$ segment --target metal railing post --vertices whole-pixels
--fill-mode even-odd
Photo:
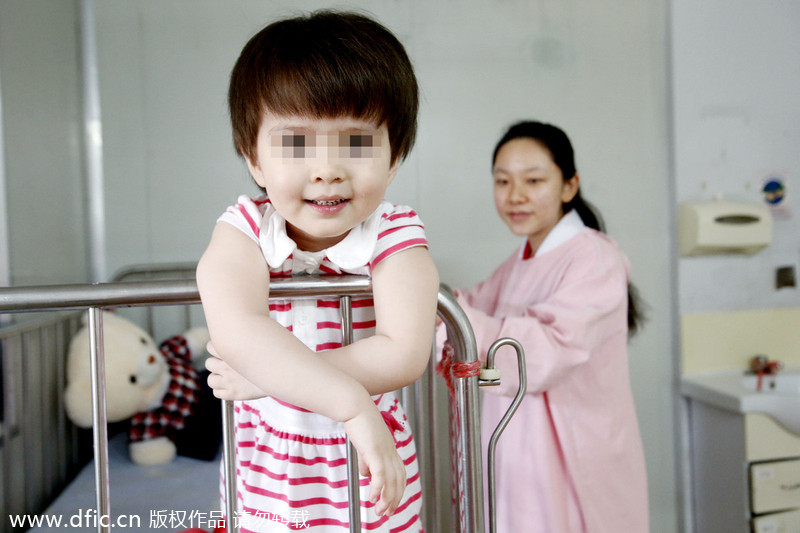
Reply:
[[[97,528],[98,533],[110,533],[110,504],[107,425],[104,349],[102,322],[102,310],[96,307],[91,307],[88,312],[88,329],[90,341],[90,358],[94,457],[95,469],[96,501],[98,515]]]
[[[225,530],[229,533],[239,533],[239,526],[237,515],[236,466],[235,438],[234,417],[234,406],[233,401],[223,399],[222,404],[223,444],[223,455],[225,490]]]
[[[347,477],[347,481],[349,500],[349,528],[351,533],[359,533],[361,530],[361,517],[360,482],[357,453],[348,436],[346,442]],[[342,346],[346,346],[352,343],[353,339],[352,324],[352,301],[350,296],[345,295],[340,298],[340,311],[342,319],[341,325],[342,341]]]
[[[456,441],[457,451],[456,464],[458,491],[458,520],[461,533],[484,533],[484,521],[480,423],[479,414],[480,402],[478,392],[478,376],[453,379],[455,401],[453,408],[457,422],[460,426]],[[471,325],[465,313],[458,303],[451,289],[443,283],[440,287],[438,303],[439,313],[446,325],[447,337],[454,349],[454,358],[455,362],[473,363],[478,361],[477,345]]]
[[[435,386],[436,380],[436,358],[432,355],[429,365],[427,378],[426,382],[428,391],[426,416],[428,432],[427,452],[428,470],[428,478],[432,481],[431,485],[432,489],[426,497],[424,504],[426,508],[435,511],[437,507],[438,490],[437,461],[435,453],[437,446],[436,426],[431,422],[436,421],[436,410],[435,412],[436,398]],[[434,512],[432,522],[431,533],[437,533],[439,529],[439,523]]]

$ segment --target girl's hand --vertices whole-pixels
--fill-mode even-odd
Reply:
[[[371,408],[365,409],[354,417],[344,422],[344,427],[358,455],[359,473],[363,476],[371,478],[370,486],[369,501],[375,504],[374,510],[377,516],[392,515],[400,503],[406,487],[406,474],[403,462],[397,452],[393,438],[377,408],[372,404]]]
[[[213,345],[209,342],[207,346],[207,351],[213,356],[206,359],[205,366],[210,372],[208,379],[208,384],[213,390],[214,396],[223,400],[248,400],[261,398],[267,396],[267,393],[262,390],[233,369],[223,360],[218,355],[214,349]]]

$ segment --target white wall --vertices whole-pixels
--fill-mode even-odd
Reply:
[[[2,76],[0,71],[0,287],[10,285],[10,268],[8,250],[8,229],[6,193],[5,180],[5,165],[4,154],[3,131],[2,126],[3,122],[2,103]]]
[[[789,209],[775,213],[773,244],[755,256],[684,257],[680,261],[680,308],[681,314],[800,306],[800,291],[792,289],[775,290],[775,268],[783,266],[797,266],[800,259],[800,206],[792,188],[800,186],[800,33],[800,3],[793,0],[709,0],[701,3],[673,0],[672,14],[675,147],[675,170],[678,201],[712,200],[718,193],[729,199],[763,202],[761,189],[764,176],[776,171],[787,177]]]
[[[679,259],[678,307],[680,315],[760,310],[800,306],[800,292],[795,288],[775,289],[775,269],[784,266],[798,266],[800,247],[800,222],[793,188],[800,183],[800,68],[800,3],[793,0],[670,0],[674,151],[674,175],[677,203],[713,199],[720,195],[728,199],[758,203],[763,201],[762,186],[764,177],[776,171],[788,179],[788,208],[775,211],[773,243],[756,255],[688,257]],[[745,355],[724,353],[703,360],[704,365]],[[786,324],[787,338],[796,337],[796,324]],[[759,344],[757,337],[743,344],[750,346]],[[725,329],[718,329],[712,335],[725,336]],[[766,343],[774,348],[777,341],[771,337]],[[715,347],[706,337],[704,346]],[[716,324],[724,324],[726,320],[717,318]],[[687,515],[687,531],[692,517]],[[703,356],[690,350],[692,357]]]
[[[389,200],[413,205],[425,220],[432,251],[443,280],[457,287],[481,280],[519,244],[493,212],[489,170],[493,144],[510,123],[523,117],[551,121],[565,128],[574,142],[585,195],[603,211],[609,232],[630,255],[635,281],[649,305],[649,324],[631,345],[632,377],[648,463],[653,532],[675,532],[677,509],[673,434],[673,321],[670,243],[672,209],[668,154],[665,1],[609,0],[599,5],[579,0],[406,2],[364,0],[349,5],[369,11],[399,35],[414,62],[423,92],[418,144],[390,189]],[[244,42],[266,23],[281,15],[331,5],[320,1],[291,1],[105,0],[97,3],[96,24],[103,124],[107,259],[110,271],[132,263],[196,260],[201,255],[216,217],[241,193],[256,191],[231,146],[225,101],[228,74]]]
[[[76,1],[70,0],[52,2],[45,0],[0,0],[0,70],[2,74],[2,137],[5,160],[5,178],[6,210],[1,215],[8,221],[11,282],[16,285],[85,281],[87,251],[84,236],[81,136],[80,99]]]

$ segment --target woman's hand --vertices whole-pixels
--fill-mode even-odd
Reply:
[[[344,422],[344,427],[358,455],[359,471],[362,476],[371,477],[370,486],[369,501],[375,504],[374,510],[377,516],[392,515],[400,503],[406,487],[406,476],[405,467],[397,452],[393,438],[377,408],[373,402],[370,407],[364,409],[354,417]]]
[[[210,372],[208,379],[208,384],[213,390],[214,396],[223,400],[248,400],[261,398],[267,396],[267,393],[262,390],[233,369],[223,360],[219,357],[210,341],[207,345],[207,349],[211,356],[205,360],[205,366]]]

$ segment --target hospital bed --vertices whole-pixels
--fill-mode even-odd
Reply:
[[[135,466],[128,458],[124,436],[110,437],[105,418],[101,342],[103,309],[114,308],[132,312],[145,310],[145,317],[138,317],[151,332],[176,318],[153,317],[164,309],[176,311],[187,325],[202,316],[192,265],[146,266],[128,269],[112,283],[0,289],[0,313],[46,311],[52,314],[24,325],[5,326],[0,334],[4,393],[3,417],[0,432],[3,531],[26,531],[25,525],[10,526],[9,516],[59,519],[76,531],[110,531],[113,524],[139,531],[176,531],[193,526],[210,530],[221,515],[218,504],[219,463],[178,457],[171,464],[154,467]],[[445,380],[436,378],[435,357],[423,378],[400,392],[417,442],[423,488],[423,519],[427,532],[447,531],[480,532],[484,530],[484,506],[478,404],[479,366],[473,333],[453,294],[443,285],[439,294],[439,315],[445,324],[452,349],[438,370]],[[90,334],[95,340],[92,352],[95,421],[90,444],[86,433],[76,429],[64,416],[62,396],[64,384],[64,358],[70,337],[78,329],[81,316],[87,308]],[[345,340],[350,329],[349,298],[371,292],[369,279],[355,276],[333,277],[301,276],[271,283],[271,296],[278,298],[322,296],[340,297]],[[520,361],[520,382],[525,384],[522,348],[514,340],[506,339],[497,342],[490,354],[490,366],[497,346],[512,343]],[[524,394],[522,387],[490,443],[490,450]],[[358,532],[357,499],[351,491],[351,530]],[[223,423],[230,426],[232,404],[223,402]],[[235,474],[232,461],[224,460],[223,476],[232,479]],[[32,533],[54,530],[55,526],[28,524]],[[226,428],[225,451],[228,458],[234,433]],[[435,429],[450,426],[446,446]],[[41,427],[31,428],[29,421],[41,418]],[[489,509],[493,512],[493,492],[490,488]],[[94,459],[87,466],[81,466],[93,452]],[[487,373],[486,385],[498,377]],[[234,508],[227,508],[227,516],[235,516]],[[358,474],[355,460],[350,471]],[[71,310],[53,315],[52,310]],[[491,477],[493,459],[488,462]]]

